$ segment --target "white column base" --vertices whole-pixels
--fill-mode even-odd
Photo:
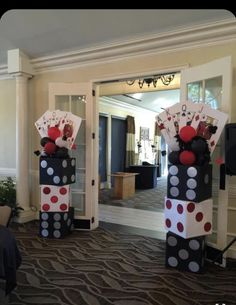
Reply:
[[[37,219],[37,215],[36,217],[37,212],[36,211],[28,210],[26,211],[21,211],[19,215],[19,216],[14,218],[14,222],[19,223],[24,223]]]

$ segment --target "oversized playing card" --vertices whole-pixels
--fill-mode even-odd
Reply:
[[[48,135],[48,128],[50,127],[51,119],[51,111],[47,110],[35,123],[35,125],[41,137],[47,137]]]
[[[81,118],[71,113],[67,115],[65,120],[64,121],[62,126],[60,126],[60,129],[63,125],[62,134],[62,136],[66,138],[66,140],[68,143],[68,148],[71,149],[74,143],[79,129],[81,124],[82,120]]]
[[[68,143],[68,148],[71,149],[73,145],[75,140],[82,121],[80,117],[75,115],[70,112],[68,112],[57,110],[51,111],[47,110],[35,123],[35,125],[41,137],[48,137],[48,129],[51,127],[58,127],[58,128],[61,132],[61,136],[65,138],[65,139]]]
[[[170,107],[168,108],[167,108],[162,112],[158,115],[158,121],[162,123],[167,131],[171,137],[174,137],[176,134],[176,130],[173,119],[172,114],[170,111],[171,107]]]
[[[180,103],[181,107],[181,109],[179,115],[179,129],[180,129],[185,126],[190,125],[191,125],[193,119],[196,113],[201,111],[201,104],[199,103],[194,103],[190,101],[185,101]]]
[[[211,154],[212,154],[214,150],[222,132],[225,125],[228,119],[228,114],[225,113],[215,109],[212,109],[210,106],[205,104],[201,104],[201,108],[199,112],[196,112],[191,124],[191,126],[195,128],[198,136],[200,136],[206,139],[208,143]],[[211,132],[209,127],[213,127],[214,131],[214,133]]]
[[[170,132],[170,129],[169,128],[166,120],[158,115],[156,117],[156,121],[161,133],[164,138],[167,145],[170,146],[172,139],[173,138]],[[166,121],[163,121],[164,120]]]

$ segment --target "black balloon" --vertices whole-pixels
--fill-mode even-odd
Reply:
[[[205,139],[201,138],[195,138],[197,139],[193,139],[191,145],[191,150],[196,154],[201,154],[206,152],[207,148],[207,144]]]
[[[205,165],[210,162],[210,155],[207,153],[203,154],[198,154],[197,157],[196,161],[196,165],[202,166]]]
[[[181,151],[173,151],[169,153],[168,158],[169,162],[172,164],[180,164],[179,158],[180,152]]]
[[[48,137],[43,137],[42,139],[41,137],[40,143],[43,148],[45,145],[46,144],[49,142],[51,142],[51,139]]]
[[[54,156],[57,158],[67,158],[69,157],[68,153],[68,149],[64,147],[60,147],[62,148],[58,148],[56,151]]]

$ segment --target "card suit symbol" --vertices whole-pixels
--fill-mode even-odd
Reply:
[[[171,117],[168,117],[169,122],[171,119]]]
[[[162,122],[159,126],[160,130],[161,130],[165,128],[163,123]]]
[[[215,163],[218,165],[220,165],[224,163],[223,157],[219,157],[215,159]]]
[[[215,145],[215,142],[214,139],[211,143],[210,141],[210,145],[213,146]]]
[[[196,115],[195,120],[196,121],[200,120],[199,119],[199,115]]]
[[[186,116],[186,113],[184,112],[183,111],[182,116]]]

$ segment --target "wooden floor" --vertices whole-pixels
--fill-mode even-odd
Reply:
[[[166,233],[164,226],[164,212],[157,212],[141,210],[129,208],[119,207],[99,204],[99,221],[121,225],[142,229],[149,230],[155,232],[156,237],[161,239],[165,239]]]

